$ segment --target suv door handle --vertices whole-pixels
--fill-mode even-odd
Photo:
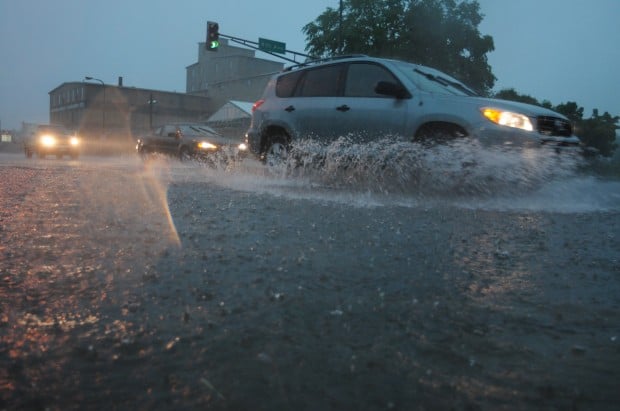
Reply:
[[[294,106],[290,105],[284,109],[285,111],[290,112],[294,111],[295,110]]]
[[[342,105],[336,108],[336,110],[340,111],[345,112],[350,110],[350,107],[348,105],[344,104],[345,105]]]

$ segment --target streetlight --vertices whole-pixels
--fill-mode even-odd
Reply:
[[[147,104],[149,104],[149,128],[152,129],[153,107],[153,105],[157,103],[158,102],[157,100],[153,98],[153,94],[151,92],[150,95],[148,102],[147,100]]]
[[[103,96],[102,117],[102,137],[106,136],[105,135],[105,115],[106,97],[106,93],[105,84],[102,80],[89,76],[85,76],[85,80],[91,81],[96,81],[100,82],[103,88]]]

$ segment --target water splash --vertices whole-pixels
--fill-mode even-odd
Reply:
[[[545,149],[510,148],[497,146],[491,147],[481,146],[475,139],[459,139],[446,144],[427,145],[389,138],[362,144],[353,142],[347,138],[342,138],[327,146],[313,141],[306,141],[295,145],[285,171],[279,177],[305,178],[313,182],[339,188],[380,193],[444,196],[493,195],[538,188],[545,182],[573,175],[581,161],[580,157],[571,153],[560,153]]]
[[[342,138],[329,144],[311,140],[299,142],[291,148],[289,160],[280,166],[270,168],[250,160],[223,168],[203,167],[207,180],[230,188],[293,198],[340,202],[356,206],[381,206],[394,205],[412,207],[444,205],[472,208],[486,208],[504,210],[551,210],[563,212],[576,212],[620,209],[620,183],[613,181],[603,181],[579,172],[585,162],[577,152],[557,152],[553,149],[494,147],[482,146],[476,139],[460,139],[443,145],[425,145],[386,137],[379,141],[356,143],[353,138]]]

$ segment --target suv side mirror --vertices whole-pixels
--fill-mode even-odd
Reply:
[[[398,99],[408,98],[410,95],[408,91],[402,86],[396,83],[387,81],[379,81],[375,87],[375,93],[394,97]]]

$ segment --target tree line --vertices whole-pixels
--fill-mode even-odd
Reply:
[[[481,95],[535,104],[552,109],[566,116],[574,122],[576,133],[584,144],[597,149],[603,155],[611,155],[616,147],[616,132],[620,118],[606,112],[601,115],[595,109],[590,118],[584,118],[583,109],[575,101],[554,106],[548,101],[539,102],[533,97],[520,94],[513,89],[505,89],[494,94],[492,90],[496,80],[486,54],[495,50],[493,38],[489,35],[482,35],[478,28],[484,17],[477,0],[341,0],[342,7],[337,9],[329,7],[313,21],[304,26],[302,30],[306,36],[306,51],[313,56],[322,57],[359,53],[414,62],[433,67],[448,73],[474,89]]]

